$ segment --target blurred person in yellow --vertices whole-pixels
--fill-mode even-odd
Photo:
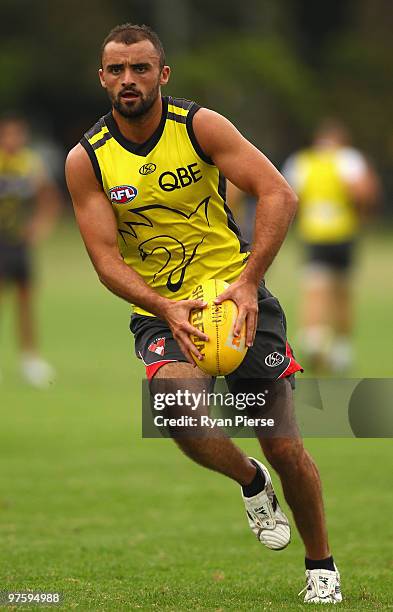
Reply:
[[[29,145],[30,131],[26,119],[16,114],[11,114],[0,117],[0,296],[7,285],[15,286],[16,291],[18,328],[21,354],[20,363],[21,374],[27,383],[39,388],[46,387],[54,377],[54,369],[38,354],[36,326],[33,313],[33,301],[32,250],[51,230],[59,210],[60,200],[59,190],[48,175],[43,160]]]
[[[330,119],[322,122],[315,132],[311,147],[293,154],[284,164],[282,172],[299,197],[297,220],[298,232],[305,248],[306,265],[304,269],[301,314],[300,343],[311,368],[315,374],[348,372],[352,365],[352,355],[351,338],[354,319],[351,290],[351,271],[356,240],[362,220],[367,218],[377,202],[380,189],[378,178],[363,154],[350,145],[350,136],[346,127],[337,120]]]

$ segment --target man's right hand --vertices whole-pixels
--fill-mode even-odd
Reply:
[[[184,300],[176,301],[168,300],[161,310],[161,315],[167,322],[172,332],[173,336],[178,343],[182,351],[190,364],[196,366],[195,362],[192,356],[193,353],[198,360],[202,360],[203,357],[190,338],[191,334],[200,338],[205,341],[209,340],[208,336],[200,330],[190,324],[189,319],[191,310],[205,308],[208,304],[202,300]]]

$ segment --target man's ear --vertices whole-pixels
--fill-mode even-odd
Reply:
[[[104,72],[102,68],[101,67],[98,71],[98,73],[101,85],[104,88],[106,88],[106,85],[104,76]]]
[[[171,71],[170,67],[168,66],[164,66],[162,69],[160,79],[160,85],[166,85],[168,82],[170,77]]]

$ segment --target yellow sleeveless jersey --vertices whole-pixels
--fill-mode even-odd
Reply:
[[[24,241],[26,224],[32,213],[32,201],[36,193],[39,180],[44,173],[43,165],[38,155],[30,149],[25,148],[11,155],[0,149],[0,242],[4,244],[16,244]]]
[[[196,140],[192,127],[192,118],[199,108],[194,102],[165,96],[161,123],[150,139],[142,144],[134,144],[123,137],[111,113],[100,119],[92,129],[87,132],[81,141],[91,160],[97,177],[111,203],[117,220],[119,249],[125,263],[141,275],[145,282],[162,296],[176,300],[189,298],[194,287],[205,279],[218,278],[231,282],[237,278],[244,267],[249,253],[225,200],[225,179],[211,160],[203,153]],[[151,314],[134,305],[135,313]]]
[[[301,187],[298,191],[299,201],[298,224],[299,231],[303,239],[307,242],[332,244],[351,240],[354,236],[358,227],[357,217],[355,208],[350,198],[346,184],[340,175],[337,159],[337,152],[328,150],[308,150],[298,154],[296,161],[297,170],[303,178]]]

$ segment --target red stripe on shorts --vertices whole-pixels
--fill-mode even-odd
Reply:
[[[287,367],[284,371],[279,377],[280,378],[288,377],[298,371],[304,372],[302,371],[304,371],[301,365],[294,359],[290,346],[288,342],[286,342],[286,357],[289,357],[290,361]]]
[[[170,359],[166,360],[163,360],[155,362],[149,365],[145,364],[147,378],[148,378],[149,382],[155,374],[160,368],[162,366],[168,363],[174,362],[178,361],[174,359]]]

